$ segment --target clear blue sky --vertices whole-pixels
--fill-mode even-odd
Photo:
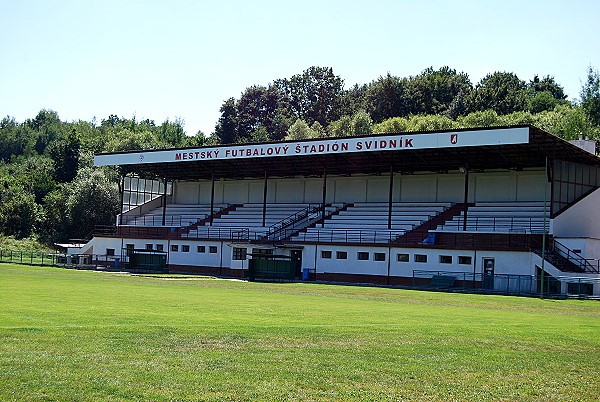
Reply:
[[[151,119],[159,123],[167,119],[182,118],[189,135],[201,130],[208,135],[213,131],[222,102],[231,96],[237,98],[250,85],[266,85],[275,79],[289,77],[313,65],[333,67],[334,73],[344,79],[345,87],[367,83],[388,72],[401,77],[415,75],[430,66],[437,68],[446,65],[468,74],[474,84],[491,71],[511,71],[527,82],[536,74],[542,76],[550,74],[563,86],[570,99],[577,98],[588,67],[600,68],[599,26],[600,0],[543,1],[427,0],[318,1],[286,2],[281,0],[227,1],[32,0],[0,0],[0,116],[13,116],[19,121],[34,117],[41,108],[56,110],[64,121],[102,119],[113,113],[126,118]]]

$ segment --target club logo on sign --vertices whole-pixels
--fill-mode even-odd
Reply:
[[[452,134],[450,138],[451,145],[452,144],[457,144],[458,140],[458,134]]]

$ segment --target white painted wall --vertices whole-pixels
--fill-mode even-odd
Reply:
[[[557,238],[556,240],[567,247],[572,250],[581,250],[580,255],[588,259],[600,259],[600,239],[592,238]]]
[[[175,202],[178,204],[199,204],[199,197],[198,199],[199,192],[199,182],[177,181],[174,186]]]
[[[597,189],[586,197],[563,212],[553,220],[553,229],[555,237],[564,238],[569,238],[584,237],[600,239],[600,214],[597,212],[600,205],[600,189]]]
[[[391,276],[413,277],[413,270],[463,272],[482,274],[484,258],[495,258],[495,274],[535,275],[535,267],[532,263],[532,253],[526,252],[457,250],[415,248],[342,246],[322,244],[305,246],[303,258],[303,268],[316,268],[316,273],[341,273],[363,275],[379,275],[386,276],[389,262]],[[357,254],[360,250],[369,252],[370,260],[357,260]],[[471,257],[471,265],[459,264],[459,256]],[[386,261],[374,261],[375,252],[386,254]],[[336,258],[336,251],[346,251],[348,256],[346,260]],[[427,263],[416,262],[414,257],[418,255],[427,255]],[[398,254],[409,254],[409,262],[398,261]],[[442,263],[439,258],[443,256],[452,256],[452,263]],[[331,259],[321,258],[324,250],[331,251],[332,255]]]
[[[543,201],[544,179],[544,170],[536,170],[469,173],[469,201]],[[408,175],[394,174],[393,201],[413,202],[462,202],[464,191],[464,176],[457,171],[446,174],[420,174]],[[358,175],[349,177],[343,176],[327,176],[327,202],[387,202],[389,195],[389,173],[380,176]],[[268,183],[268,202],[279,202],[318,203],[322,202],[323,181],[321,177],[309,178],[300,177],[296,178],[269,178]],[[263,203],[264,180],[260,179],[238,180],[222,180],[215,181],[215,203]],[[177,203],[210,203],[211,182],[207,180],[196,182],[177,182],[175,188]]]

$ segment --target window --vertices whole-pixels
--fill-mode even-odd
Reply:
[[[109,256],[114,256],[115,254],[115,249],[109,248],[107,248],[106,251],[106,255]]]
[[[409,262],[409,254],[403,254],[399,253],[398,255],[397,253],[397,261],[402,262]]]
[[[188,245],[182,245],[182,252],[189,252],[190,248],[190,246]]]
[[[572,249],[573,253],[580,254],[582,253],[582,250],[580,249],[573,249],[573,251]]]
[[[321,250],[321,258],[326,259],[331,259],[332,255],[332,251]]]
[[[240,248],[234,247],[233,250],[233,257],[232,255],[233,260],[245,260],[247,255],[247,249],[245,248]]]
[[[377,261],[386,261],[386,257],[385,253],[376,253],[378,252],[374,253],[374,260]]]
[[[162,244],[156,244],[156,250],[159,251],[163,251],[163,249],[164,249]]]
[[[126,251],[126,255],[129,256],[131,255],[133,250],[134,250],[134,244],[127,244],[125,245]]]
[[[358,252],[357,255],[357,259],[360,260],[369,260],[369,252]]]
[[[471,265],[472,261],[472,257],[468,256],[459,256],[458,259],[458,264],[469,265]]]
[[[345,251],[337,251],[336,254],[336,258],[339,259],[347,259],[347,252]]]
[[[427,261],[427,255],[422,255],[416,254],[414,257],[415,262],[424,263],[428,262]]]
[[[440,263],[445,264],[452,264],[452,256],[442,255],[440,255],[439,258]]]
[[[171,251],[174,252],[178,252],[179,248],[179,246],[177,245],[171,245]]]
[[[151,244],[146,244],[145,247],[146,250],[151,250],[153,249],[153,245]]]
[[[206,246],[197,246],[197,252],[200,253],[205,253],[206,251]]]
[[[217,253],[217,247],[215,246],[210,246],[209,248],[209,252],[212,253]]]

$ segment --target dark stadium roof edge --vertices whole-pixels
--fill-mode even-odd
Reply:
[[[379,174],[391,171],[402,173],[422,171],[441,172],[466,168],[470,170],[503,169],[517,169],[544,167],[547,158],[561,160],[600,167],[600,158],[545,131],[530,125],[514,126],[381,134],[363,136],[260,143],[232,144],[214,146],[110,153],[95,155],[95,166],[118,165],[127,173],[171,179],[190,180],[217,178],[313,176],[324,174]]]

